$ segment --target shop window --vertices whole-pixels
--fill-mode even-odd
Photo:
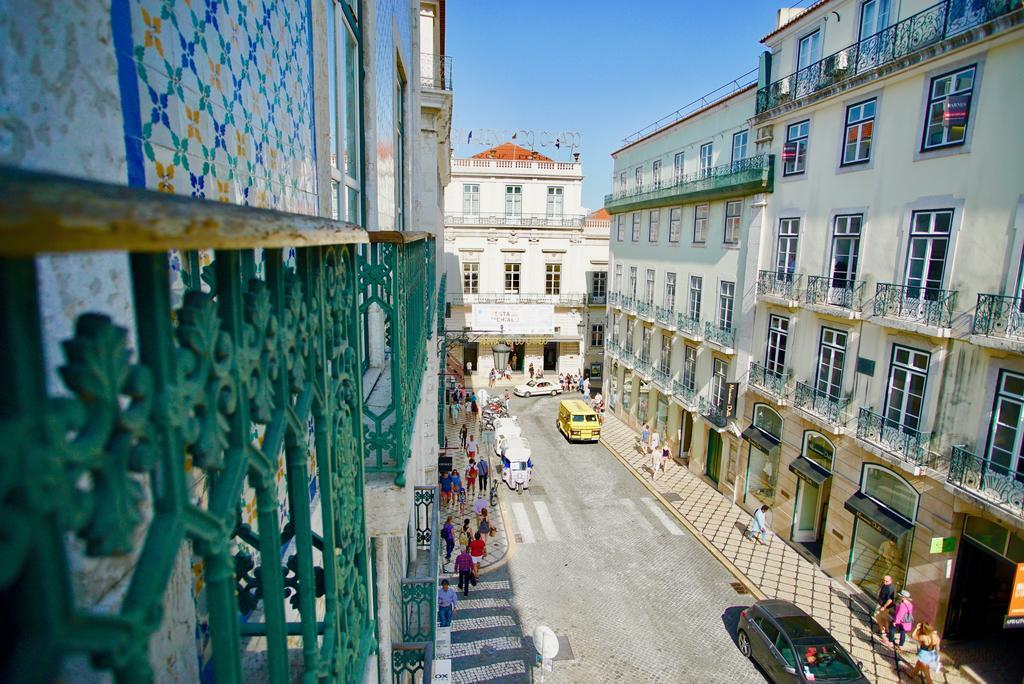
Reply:
[[[897,513],[910,522],[915,522],[919,498],[917,491],[901,477],[888,469],[866,463],[862,477],[861,488],[862,493]]]
[[[862,473],[860,493],[878,504],[878,510],[872,515],[903,522],[898,525],[884,524],[887,520],[873,519],[859,513],[855,521],[847,579],[871,596],[876,595],[883,578],[889,574],[898,588],[904,586],[911,553],[914,527],[919,499],[919,494],[906,480],[886,468],[872,464],[865,464]]]
[[[809,460],[820,466],[831,473],[834,457],[834,447],[830,441],[820,433],[809,431],[805,433],[804,444],[802,455]]]
[[[639,395],[637,405],[637,416],[641,421],[645,421],[647,419],[649,403],[649,387],[648,383],[641,381],[639,391]]]
[[[667,423],[668,401],[666,397],[660,396],[658,400],[655,427],[657,432],[664,437]]]
[[[964,525],[963,535],[966,537],[1015,563],[1024,563],[1024,536],[1014,534],[1007,529],[992,521],[976,516],[967,516]]]
[[[633,385],[633,375],[631,371],[626,371],[623,381],[622,402],[622,410],[627,413],[630,411],[632,397],[631,397]]]
[[[753,504],[750,500],[751,496],[756,502],[772,505],[774,501],[778,476],[781,452],[780,446],[783,423],[781,416],[767,405],[759,404],[754,407],[752,424],[757,428],[773,438],[775,446],[766,451],[751,442],[749,447],[746,483],[745,502]]]

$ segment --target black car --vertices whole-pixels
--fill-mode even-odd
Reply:
[[[770,599],[759,601],[741,612],[737,632],[737,643],[742,654],[758,663],[774,682],[852,682],[868,684],[869,680],[863,675],[860,667],[828,632],[808,614],[790,601]]]

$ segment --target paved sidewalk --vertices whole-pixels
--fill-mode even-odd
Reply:
[[[662,496],[662,503],[673,509],[712,546],[767,597],[789,600],[814,616],[863,666],[866,677],[877,682],[909,681],[907,674],[897,677],[892,649],[883,645],[872,636],[869,612],[855,600],[847,587],[826,575],[820,568],[805,559],[783,541],[773,535],[766,546],[742,536],[751,519],[749,515],[684,467],[670,461],[667,472],[652,482],[648,458],[637,448],[638,433],[613,415],[607,413],[602,431],[602,443],[628,465],[634,473]],[[945,662],[944,675],[936,676],[936,681],[969,682]],[[906,650],[901,656],[914,662],[914,650]],[[908,638],[907,649],[915,643]]]

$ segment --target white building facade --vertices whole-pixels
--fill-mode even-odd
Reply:
[[[557,162],[508,142],[471,158],[453,158],[451,183],[445,189],[445,216],[444,261],[449,309],[444,323],[449,335],[449,367],[486,379],[494,365],[491,348],[502,341],[513,347],[509,361],[518,377],[531,368],[548,376],[569,373],[600,377],[605,334],[608,245],[608,220],[589,216],[581,201],[583,173],[580,162]]]

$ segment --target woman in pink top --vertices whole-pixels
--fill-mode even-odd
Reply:
[[[910,592],[904,589],[897,596],[897,603],[894,617],[889,629],[889,640],[896,649],[896,638],[897,631],[899,635],[899,642],[898,647],[902,648],[905,643],[907,633],[913,629],[914,625],[913,603]]]

